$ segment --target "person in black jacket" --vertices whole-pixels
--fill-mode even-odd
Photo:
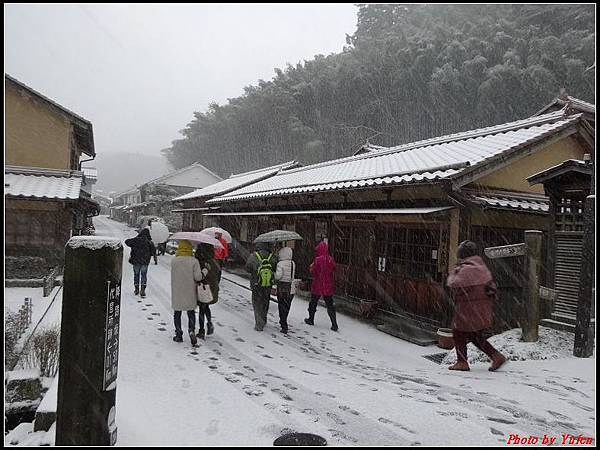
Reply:
[[[149,229],[143,228],[136,237],[125,240],[125,244],[131,247],[131,253],[129,261],[133,266],[134,272],[134,294],[145,298],[145,291],[147,283],[147,274],[148,266],[152,257],[154,257],[156,264],[156,249],[151,239]]]

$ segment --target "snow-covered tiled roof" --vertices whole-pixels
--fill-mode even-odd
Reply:
[[[5,173],[5,196],[25,198],[41,198],[67,200],[75,200],[79,198],[83,179],[79,176],[53,176],[35,175],[11,173]]]
[[[172,201],[178,201],[203,197],[209,197],[226,193],[263,179],[274,175],[280,171],[285,170],[290,167],[298,165],[295,161],[291,161],[285,163],[265,168],[233,175],[226,179],[176,198]]]
[[[339,159],[281,172],[274,176],[207,201],[211,203],[310,192],[315,192],[378,185],[395,185],[408,183],[435,182],[459,176],[466,168],[484,164],[504,154],[538,141],[574,124],[580,119],[581,115],[565,116],[563,110],[544,115],[486,128],[448,135],[368,153]]]
[[[542,195],[512,192],[485,192],[463,191],[467,197],[476,202],[488,207],[526,211],[545,213],[549,211],[549,198]]]

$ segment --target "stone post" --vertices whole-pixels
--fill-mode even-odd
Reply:
[[[578,303],[575,334],[574,349],[573,354],[577,357],[588,357],[592,356],[594,347],[594,327],[591,323],[591,319],[594,315],[594,271],[595,267],[594,250],[594,245],[595,231],[594,224],[595,202],[595,195],[588,195],[585,201],[584,210],[584,233],[582,247],[582,260],[580,277]]]
[[[120,239],[98,236],[77,236],[70,239],[66,245],[61,329],[59,379],[57,407],[56,445],[114,445],[116,441],[115,408],[121,287],[123,249]]]
[[[538,339],[538,329],[540,317],[539,304],[539,285],[541,265],[542,231],[534,230],[527,230],[525,233],[525,242],[527,250],[526,271],[526,277],[527,283],[525,289],[523,314],[522,323],[522,341],[527,342],[536,342]]]

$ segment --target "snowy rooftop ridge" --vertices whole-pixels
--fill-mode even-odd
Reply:
[[[378,185],[430,182],[458,177],[463,170],[488,163],[496,158],[525,146],[530,145],[571,126],[580,121],[581,115],[564,116],[565,110],[513,122],[439,137],[402,145],[383,150],[333,160],[281,172],[272,177],[207,201],[209,204],[227,201],[266,197],[303,192],[324,191]]]
[[[72,236],[66,245],[71,248],[86,248],[92,250],[98,250],[105,247],[109,247],[116,250],[122,248],[122,243],[120,239],[114,237],[106,236]]]
[[[269,167],[241,173],[237,174],[232,174],[229,178],[173,199],[173,201],[178,201],[190,199],[224,194],[271,176],[295,166],[298,164],[295,160]]]

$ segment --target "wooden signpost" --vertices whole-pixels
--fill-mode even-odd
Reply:
[[[77,236],[70,239],[66,246],[61,327],[58,395],[57,404],[56,445],[97,446],[115,445],[117,436],[115,417],[117,367],[118,357],[122,263],[123,251],[121,241],[115,238],[84,236]]]
[[[485,248],[484,253],[488,258],[493,259],[522,256],[526,256],[526,267],[527,283],[525,287],[524,304],[521,320],[522,338],[523,342],[535,342],[538,340],[539,310],[539,301],[541,292],[539,284],[541,264],[540,265],[542,237],[542,232],[537,230],[529,230],[525,232],[525,243],[521,243],[503,246]],[[550,295],[550,290],[544,291],[544,295]]]

